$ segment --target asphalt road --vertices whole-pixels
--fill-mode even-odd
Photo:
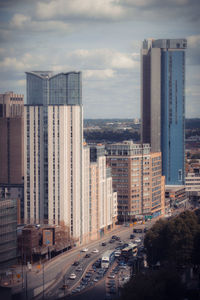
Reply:
[[[33,291],[37,289],[41,290],[39,295],[34,299],[43,299],[43,292],[42,294],[43,287],[43,277],[44,279],[44,287],[46,287],[45,295],[53,297],[55,291],[57,291],[63,282],[63,276],[67,277],[70,274],[74,271],[75,267],[72,267],[72,263],[76,260],[80,260],[83,261],[83,267],[86,268],[93,261],[100,257],[102,253],[109,249],[113,249],[116,247],[114,244],[110,244],[106,247],[100,246],[103,241],[108,241],[112,235],[118,235],[124,240],[128,238],[132,232],[132,228],[129,227],[119,226],[118,229],[111,232],[102,239],[88,244],[83,246],[88,248],[90,253],[93,249],[97,248],[100,250],[98,254],[92,254],[91,258],[87,259],[82,257],[86,254],[79,251],[84,247],[75,248],[58,256],[51,260],[47,262],[44,266],[44,273],[42,267],[39,272],[35,266],[31,271],[27,271],[27,276],[23,276],[28,280],[23,284],[26,288],[27,292],[27,298],[33,298]],[[73,281],[74,286],[79,278],[77,276],[77,280]]]

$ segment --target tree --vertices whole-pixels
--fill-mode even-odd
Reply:
[[[184,265],[193,263],[195,248],[196,246],[198,249],[198,242],[197,233],[200,232],[200,227],[198,223],[198,217],[194,212],[186,211],[178,216],[173,218],[168,221],[164,220],[160,220],[146,233],[144,244],[147,250],[147,260],[149,264],[154,264],[159,261],[163,263],[168,262],[174,263],[178,265]]]
[[[165,269],[153,271],[149,271],[145,274],[139,273],[136,277],[131,279],[126,286],[122,289],[121,299],[124,300],[147,300],[145,299],[152,300],[183,300],[185,293],[185,288],[181,282],[181,278],[176,269],[170,267]]]

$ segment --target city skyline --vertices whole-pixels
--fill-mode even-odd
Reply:
[[[140,118],[140,51],[142,40],[146,38],[186,38],[188,42],[188,48],[186,56],[186,117],[198,117],[200,110],[199,98],[200,94],[199,80],[200,76],[199,67],[200,61],[199,48],[200,44],[199,19],[200,5],[198,1],[169,0],[163,3],[159,0],[146,1],[130,0],[97,1],[85,0],[83,4],[80,0],[66,1],[61,0],[55,1],[50,0],[30,1],[19,0],[15,1],[6,1],[0,0],[0,14],[1,18],[0,31],[1,46],[0,51],[0,63],[1,93],[12,90],[17,93],[25,94],[26,102],[25,83],[25,72],[35,70],[52,70],[56,73],[74,70],[81,70],[83,74],[83,94],[84,114],[85,118]]]

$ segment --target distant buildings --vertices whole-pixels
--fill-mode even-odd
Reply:
[[[190,172],[186,175],[185,180],[185,186],[187,194],[190,200],[197,201],[199,202],[200,198],[200,167],[197,169],[196,167],[196,172]]]
[[[168,213],[172,210],[171,209],[183,207],[186,207],[187,203],[187,196],[185,187],[182,185],[180,186],[176,185],[169,185],[165,186],[165,212]]]
[[[184,39],[163,39],[159,40],[144,41],[142,46],[141,55],[142,72],[141,77],[141,103],[142,125],[142,143],[150,143],[153,152],[162,151],[162,170],[166,180],[166,184],[177,185],[183,185],[185,178],[185,170],[184,161],[185,157],[184,153],[185,147],[184,137],[185,121],[185,50],[188,42]]]
[[[126,142],[107,145],[107,161],[112,170],[113,184],[113,189],[117,192],[118,202],[118,218],[122,221],[129,221],[140,215],[146,215],[159,216],[164,213],[164,178],[161,174],[161,152],[151,153],[149,144],[135,144],[131,141]]]

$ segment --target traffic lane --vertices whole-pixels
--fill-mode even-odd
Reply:
[[[60,275],[60,278],[62,278],[64,274],[63,273],[65,269],[66,271],[66,265],[69,267],[70,262],[76,259],[79,259],[80,255],[80,251],[82,247],[77,248],[79,249],[75,249],[71,250],[74,252],[67,252],[62,255],[58,257],[47,266],[47,268],[44,267],[45,283],[47,283],[51,281]],[[97,247],[98,246],[99,248],[103,240],[108,244],[108,242],[113,234],[114,233],[120,236],[123,240],[126,239],[132,230],[132,228],[130,227],[122,227],[116,232],[112,232],[107,236],[99,243],[99,240],[90,243],[85,246],[86,247],[93,249]],[[35,274],[31,272],[30,277],[29,288],[32,289],[36,288],[42,285],[43,275],[42,271],[37,274]],[[111,247],[105,247],[108,249]]]
[[[78,293],[80,294],[75,294],[70,296],[70,299],[79,300],[87,299],[88,300],[101,300],[105,298],[105,280],[103,280],[99,282],[91,288],[87,290],[84,292]]]
[[[91,280],[88,285],[89,286],[91,281],[93,280],[96,275],[97,275],[98,271],[97,272],[97,273],[94,272],[91,278]],[[71,288],[76,288],[74,287],[78,285],[76,284],[77,285],[72,285],[72,286],[68,288],[71,290],[73,289]],[[125,273],[124,275],[122,270],[121,274],[123,278],[122,277],[122,281],[125,277],[124,278]],[[112,243],[111,246],[109,248],[113,250],[113,251],[115,250],[113,246],[112,248],[112,245],[114,246]],[[87,294],[85,294],[86,292],[83,292],[81,290],[81,295],[84,295],[82,294],[84,293],[85,296]],[[129,275],[130,277],[130,270],[129,270],[128,274],[125,275],[127,275],[126,277]],[[88,289],[87,285],[85,288],[86,290]],[[106,251],[108,248],[108,247],[106,247]],[[88,288],[90,289],[92,288],[90,287]],[[131,268],[127,267],[129,269]],[[115,245],[116,247],[116,242]],[[106,294],[106,289],[105,292]]]
[[[92,253],[91,258],[87,258],[83,257],[80,261],[80,262],[79,266],[70,266],[63,278],[64,279],[61,279],[59,283],[56,287],[56,289],[61,289],[63,285],[63,281],[65,281],[66,284],[69,290],[70,290],[76,287],[80,281],[81,279],[88,270],[91,269],[92,264],[98,259],[101,258],[102,255],[105,251],[110,250],[115,250],[115,243],[112,244],[108,243],[107,246],[103,247],[103,245],[101,249],[99,249],[99,253]],[[77,275],[76,279],[72,280],[69,279],[69,277],[71,273],[75,273]],[[77,272],[76,270],[78,267],[82,267],[83,270],[81,272]],[[55,296],[58,292],[55,291]],[[96,276],[94,271],[94,277]],[[51,294],[52,294],[50,290],[49,292]]]

